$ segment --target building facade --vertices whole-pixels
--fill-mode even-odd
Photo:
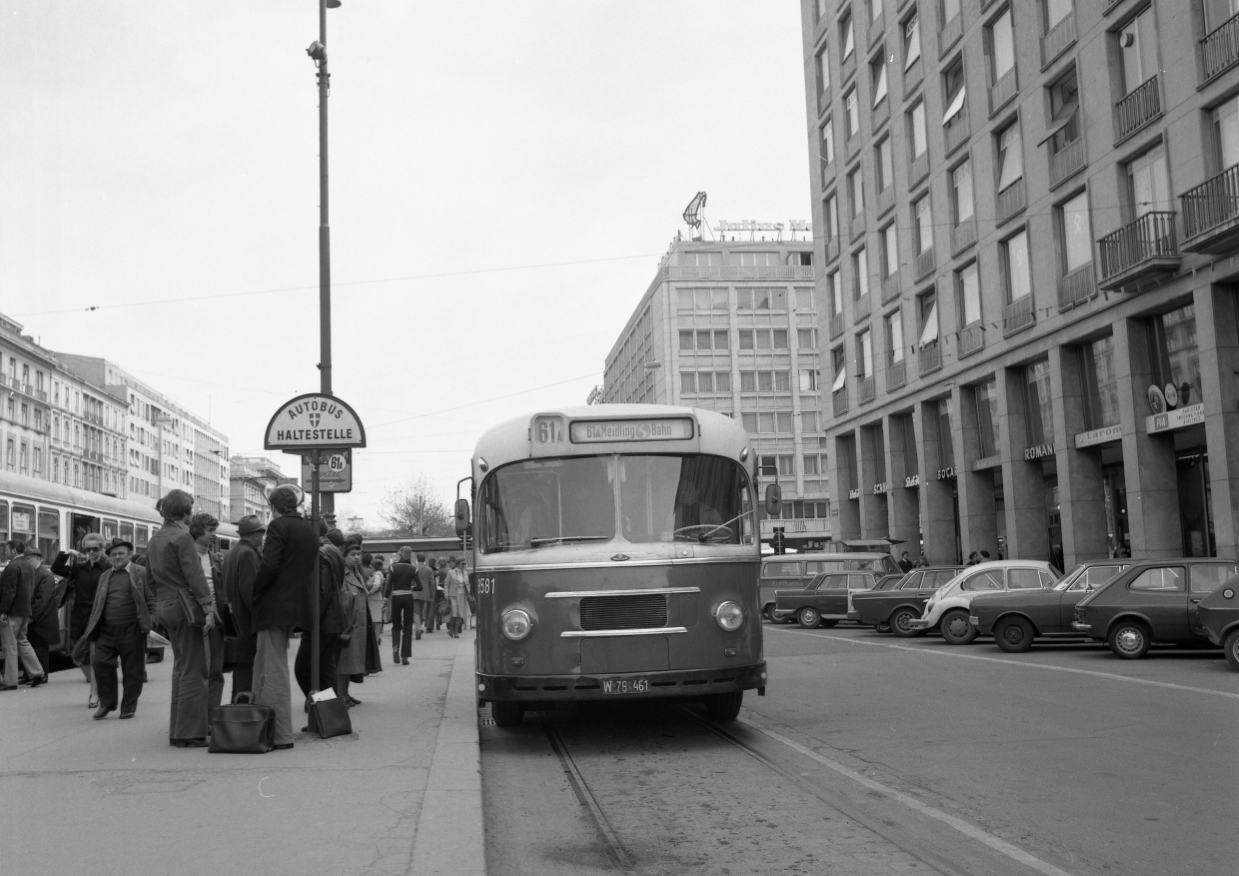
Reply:
[[[267,497],[267,490],[287,481],[279,466],[267,457],[250,457],[235,455],[230,458],[230,507],[228,519],[235,522],[246,516],[257,515],[264,525],[269,524],[273,516]]]
[[[832,386],[826,431],[838,498],[831,514],[841,537],[891,536],[922,544],[931,561],[958,561],[974,550],[1067,563],[1108,556],[1239,555],[1239,82],[1239,4],[1229,0],[802,0],[803,45],[823,356]]]
[[[787,541],[796,545],[829,540],[829,483],[825,453],[820,445],[822,417],[817,331],[818,317],[813,277],[812,242],[747,240],[705,241],[675,240],[663,258],[655,276],[606,359],[604,385],[591,396],[591,402],[677,404],[718,411],[741,421],[751,437],[764,483],[779,481],[785,498],[780,520],[761,520],[763,538],[769,540],[776,526],[782,527]],[[757,237],[752,232],[728,237]]]

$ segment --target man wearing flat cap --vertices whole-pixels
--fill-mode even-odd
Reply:
[[[131,563],[133,544],[127,540],[116,538],[106,546],[106,554],[110,567],[100,578],[91,614],[84,634],[75,647],[75,653],[89,647],[89,659],[97,685],[100,705],[93,718],[100,721],[118,706],[116,665],[119,659],[123,684],[123,694],[119,701],[121,719],[133,718],[144,682],[146,639],[151,627],[151,617],[156,608],[156,594],[144,568]]]
[[[237,522],[239,540],[226,556],[223,567],[223,585],[234,614],[239,634],[236,640],[224,640],[224,666],[232,665],[232,688],[231,701],[235,703],[239,694],[253,692],[254,662],[257,649],[257,632],[253,618],[253,586],[262,562],[261,555],[266,528],[256,515],[249,515]]]

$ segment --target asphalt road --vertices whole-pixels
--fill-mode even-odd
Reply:
[[[1009,656],[984,639],[965,647],[951,647],[934,635],[907,641],[848,626],[813,631],[765,626],[771,682],[765,699],[748,693],[739,721],[712,725],[699,709],[625,701],[530,715],[518,730],[482,727],[482,768],[490,876],[525,874],[678,873],[937,873],[981,876],[1232,873],[1239,852],[1239,680],[1217,650],[1157,649],[1144,661],[1120,661],[1101,645],[1056,644]]]

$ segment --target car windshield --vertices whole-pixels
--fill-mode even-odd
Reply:
[[[1078,564],[1054,584],[1052,589],[1055,591],[1063,591],[1069,588],[1084,572],[1087,567],[1082,564]]]

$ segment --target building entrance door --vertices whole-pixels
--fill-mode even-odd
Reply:
[[[1103,468],[1103,482],[1110,554],[1113,557],[1131,557],[1131,550],[1127,501],[1127,493],[1124,468],[1122,464],[1108,465]]]
[[[1177,469],[1183,554],[1190,557],[1217,556],[1211,505],[1211,491],[1208,469],[1208,454],[1206,448],[1198,447],[1177,453]]]

